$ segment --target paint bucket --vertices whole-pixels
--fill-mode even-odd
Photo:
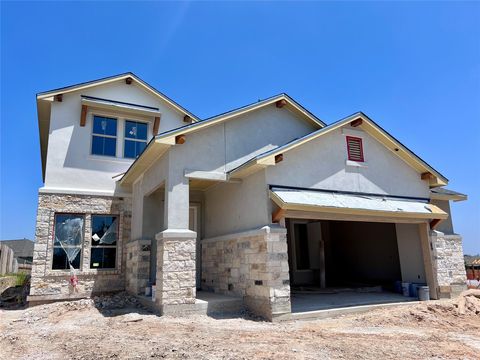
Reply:
[[[423,285],[425,284],[411,283],[409,287],[409,293],[411,297],[417,298],[418,296],[418,287]]]
[[[394,292],[397,293],[401,294],[402,292],[402,282],[400,281],[395,281],[394,284]]]
[[[409,289],[410,285],[410,283],[408,282],[402,282],[402,292],[403,296],[409,297],[410,295]]]
[[[145,296],[147,296],[147,297],[151,296],[151,291],[152,293],[151,289],[152,290],[150,286],[146,286],[145,289]]]
[[[156,292],[156,286],[154,285],[152,285],[151,289],[152,301],[155,302]]]
[[[420,301],[428,301],[430,300],[430,296],[429,287],[427,286],[419,286],[418,289],[418,296]]]

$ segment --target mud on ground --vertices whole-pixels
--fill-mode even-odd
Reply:
[[[438,301],[374,310],[367,313],[323,320],[270,323],[247,318],[220,319],[204,316],[190,316],[185,318],[159,317],[148,312],[130,298],[118,294],[116,299],[107,298],[57,303],[20,310],[0,310],[0,359],[205,359],[420,359],[480,359],[480,299],[471,297],[459,306],[458,301]]]

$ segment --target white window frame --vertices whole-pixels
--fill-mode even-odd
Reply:
[[[131,114],[119,113],[92,108],[88,110],[87,115],[88,123],[90,134],[89,150],[88,155],[90,159],[108,161],[113,161],[129,163],[135,161],[135,158],[124,158],[124,144],[125,138],[124,134],[125,126],[125,122],[128,120],[147,124],[147,145],[153,136],[153,119],[148,116],[136,115],[132,116]],[[92,153],[92,145],[94,133],[93,132],[93,126],[94,116],[114,118],[117,120],[117,133],[116,156],[100,155]]]
[[[98,156],[104,158],[117,158],[118,150],[119,119],[117,116],[109,115],[103,115],[96,113],[92,113],[91,120],[91,125],[90,134],[91,132],[90,141],[90,155],[94,156]],[[95,136],[107,138],[114,138],[116,141],[115,151],[115,155],[113,156],[101,154],[94,154],[93,151],[93,137]],[[95,116],[113,119],[117,120],[116,121],[116,127],[117,129],[116,136],[100,134],[93,133],[93,129],[94,119]]]

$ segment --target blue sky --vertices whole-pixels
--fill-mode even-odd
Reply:
[[[49,3],[1,2],[1,148],[0,238],[34,238],[37,192],[42,183],[35,97],[37,92],[128,71],[132,71],[200,117],[207,117],[285,91],[328,124],[359,110],[364,112],[450,179],[449,188],[469,194],[469,201],[452,204],[455,230],[464,236],[466,253],[480,253],[480,162],[478,158],[480,136],[480,2],[452,2],[325,2],[283,3],[263,2],[234,3],[160,2]]]

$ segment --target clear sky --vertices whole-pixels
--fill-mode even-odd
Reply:
[[[1,1],[1,210],[0,238],[34,238],[37,192],[42,185],[35,93],[128,71],[132,71],[194,113],[203,118],[285,91],[328,124],[360,109],[450,179],[449,188],[469,195],[469,201],[452,204],[455,230],[464,236],[465,253],[480,253],[480,2],[276,2],[181,3],[139,2],[34,3]]]

